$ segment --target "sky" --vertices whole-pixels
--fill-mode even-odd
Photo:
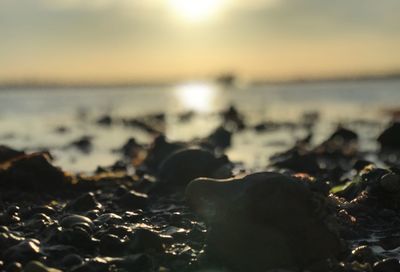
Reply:
[[[249,79],[286,79],[302,77],[320,77],[383,73],[400,70],[400,0],[245,0],[45,0],[0,0],[0,81],[22,81],[26,80],[49,81],[86,82],[155,81],[200,78],[212,76],[227,72],[232,72]]]

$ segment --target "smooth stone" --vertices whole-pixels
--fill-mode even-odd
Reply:
[[[61,263],[64,267],[72,267],[80,265],[84,263],[84,261],[80,255],[76,254],[69,254],[62,258]]]
[[[94,223],[103,225],[104,224],[113,225],[120,224],[123,222],[123,218],[120,216],[114,213],[106,213],[101,215],[94,220]]]
[[[74,213],[74,215],[70,215],[65,217],[61,220],[60,225],[65,228],[81,227],[90,232],[93,231],[94,227],[94,225],[91,219],[87,217],[79,215],[75,215]]]
[[[125,247],[124,241],[121,240],[118,236],[110,234],[106,234],[101,237],[99,247],[100,253],[104,256],[119,256],[124,250],[124,245]]]
[[[23,267],[23,272],[62,272],[61,270],[45,266],[43,263],[36,261],[32,261]]]
[[[218,180],[206,178],[200,178],[193,181],[186,188],[186,198],[188,203],[194,211],[205,219],[209,227],[207,235],[207,252],[210,257],[237,270],[258,271],[280,268],[290,269],[310,265],[315,262],[331,257],[337,257],[343,250],[343,245],[337,234],[335,228],[334,219],[325,208],[327,200],[324,196],[313,192],[302,182],[293,178],[278,173],[264,172],[227,180]]]
[[[352,251],[352,255],[351,256],[352,260],[354,260],[362,263],[366,262],[370,263],[374,263],[376,260],[377,259],[372,250],[369,246],[364,245],[356,248]]]
[[[96,209],[100,209],[102,206],[96,199],[93,193],[89,192],[79,197],[71,202],[67,205],[67,209],[70,209],[75,211],[79,211],[81,212]]]
[[[390,173],[385,175],[381,178],[380,183],[381,187],[386,191],[391,193],[395,193],[400,191],[400,176],[395,174]]]
[[[152,231],[145,229],[139,229],[135,230],[129,242],[128,241],[127,251],[131,253],[154,252],[158,253],[163,252],[164,252],[164,245],[162,240],[160,236],[156,233]]]
[[[7,249],[3,254],[4,260],[8,261],[6,262],[11,262],[16,261],[24,263],[29,261],[34,260],[40,257],[40,243],[38,240],[34,239],[27,239]]]
[[[22,264],[18,262],[13,262],[9,264],[5,267],[5,271],[10,272],[18,272],[22,271]]]
[[[148,196],[145,194],[137,192],[133,190],[131,190],[120,197],[117,201],[119,206],[123,208],[132,209],[136,209],[141,208],[147,205]]]
[[[160,167],[158,172],[161,179],[164,182],[171,185],[181,186],[185,186],[192,180],[199,177],[213,177],[214,172],[223,165],[229,163],[227,156],[217,157],[208,150],[196,148],[189,148],[174,152],[164,160]]]
[[[396,272],[400,271],[400,264],[399,260],[395,259],[384,259],[384,260],[377,262],[373,265],[373,272]]]

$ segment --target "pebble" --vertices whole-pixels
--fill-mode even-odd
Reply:
[[[120,197],[117,201],[119,206],[123,208],[132,209],[136,209],[144,207],[147,203],[148,197],[146,194],[140,193],[133,190],[131,190]]]
[[[5,261],[10,262],[16,261],[24,263],[29,261],[34,260],[40,257],[40,243],[38,240],[34,239],[27,239],[9,248],[3,253],[3,257]]]
[[[75,215],[70,215],[65,217],[61,220],[60,225],[65,228],[81,227],[86,230],[90,232],[92,232],[94,228],[94,225],[91,219],[87,217],[79,215],[73,214]]]
[[[373,272],[396,272],[400,271],[400,265],[399,260],[395,259],[384,259],[384,260],[377,262],[373,265]]]
[[[66,208],[71,210],[78,211],[82,212],[95,209],[100,209],[102,206],[96,199],[93,193],[89,192],[79,197],[68,204]]]
[[[36,261],[32,261],[30,262],[24,266],[23,271],[24,272],[62,272],[61,270],[45,266],[43,263]]]

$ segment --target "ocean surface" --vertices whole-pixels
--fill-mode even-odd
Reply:
[[[318,112],[320,116],[313,142],[317,144],[330,134],[338,124],[345,124],[360,133],[362,150],[373,151],[376,147],[375,138],[390,119],[386,111],[400,108],[400,80],[381,81],[304,83],[224,88],[212,84],[197,82],[161,87],[101,88],[18,89],[0,90],[0,143],[31,151],[48,149],[53,153],[57,164],[70,171],[79,172],[90,172],[95,170],[97,166],[107,166],[113,164],[121,156],[113,150],[121,147],[131,136],[143,143],[149,143],[151,139],[147,133],[141,130],[117,125],[109,127],[99,126],[95,120],[106,114],[116,117],[128,118],[156,113],[166,113],[166,136],[172,140],[184,140],[206,136],[221,124],[220,111],[234,104],[246,117],[247,123],[251,126],[267,121],[298,123],[305,113]],[[264,167],[272,155],[288,148],[298,139],[304,136],[306,132],[301,129],[279,129],[264,133],[257,133],[250,128],[234,135],[232,147],[226,151],[231,160],[243,162],[245,166],[256,169]],[[94,149],[89,153],[83,153],[75,148],[69,147],[69,143],[85,135],[93,137]],[[190,122],[180,122],[178,115],[191,110],[196,113]],[[61,134],[56,130],[61,127],[66,128],[66,132]]]

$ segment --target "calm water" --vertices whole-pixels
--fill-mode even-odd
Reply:
[[[317,130],[316,143],[331,133],[338,122],[345,123],[355,119],[377,120],[383,124],[388,120],[382,110],[400,107],[400,80],[370,82],[340,82],[246,87],[227,90],[211,85],[197,83],[168,87],[90,89],[0,90],[0,142],[18,148],[33,150],[48,148],[53,152],[59,165],[66,169],[74,171],[92,171],[99,165],[111,165],[118,157],[112,150],[119,147],[131,136],[144,143],[149,142],[148,135],[139,130],[117,126],[110,129],[98,126],[95,121],[100,115],[107,114],[120,117],[132,117],[150,113],[167,112],[167,137],[176,140],[205,136],[221,122],[216,113],[232,104],[236,105],[246,116],[249,123],[254,124],[264,120],[295,121],[305,112],[318,111],[322,115]],[[305,133],[297,130],[290,133],[286,131],[277,131],[266,134],[256,134],[251,131],[242,132],[234,136],[234,147],[227,151],[232,160],[242,161],[247,165],[255,168],[264,166],[271,155],[286,148]],[[73,149],[64,147],[70,142],[84,135],[94,136],[94,151],[86,156]],[[382,127],[367,127],[359,126],[354,129],[360,132],[364,149],[371,150],[375,148],[374,139]],[[177,114],[191,109],[199,114],[189,123],[181,123],[177,121]],[[58,126],[64,126],[70,129],[68,133],[60,135],[54,132]]]

